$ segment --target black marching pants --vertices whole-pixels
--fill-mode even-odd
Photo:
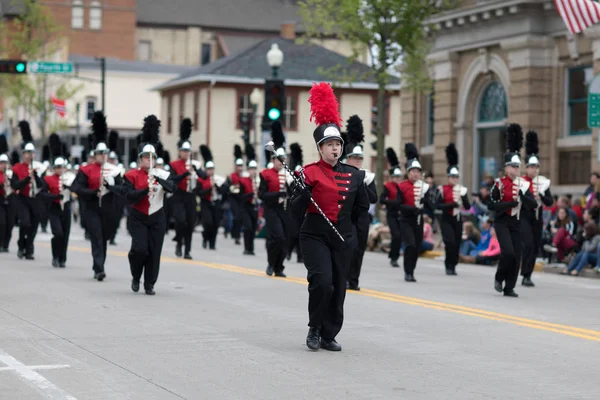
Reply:
[[[241,237],[241,232],[243,224],[243,211],[241,202],[236,198],[231,198],[229,201],[233,218],[232,226],[231,231],[231,237],[236,240],[239,240]]]
[[[391,261],[397,261],[399,257],[402,243],[402,236],[400,230],[400,223],[399,214],[397,210],[391,210],[386,213],[386,219],[390,230],[391,238],[389,257]]]
[[[368,238],[368,234],[370,223],[370,218],[366,216],[353,224],[353,235],[354,241],[348,275],[348,281],[351,286],[355,287],[359,286],[359,278],[362,266],[364,254],[366,250]]]
[[[347,244],[338,249],[334,248],[320,235],[318,236],[300,232],[300,242],[304,257],[304,263],[307,269],[309,299],[308,304],[309,320],[308,327],[320,327],[322,337],[327,340],[335,339],[342,327],[344,316],[344,305],[346,290],[347,273],[352,255],[352,237],[347,238]]]
[[[401,238],[405,245],[404,256],[404,270],[406,274],[413,275],[415,270],[420,251],[423,238],[423,220],[422,215],[409,215],[407,216],[403,216],[400,220],[400,226]]]
[[[52,203],[49,208],[49,220],[51,229],[53,236],[51,240],[52,253],[53,257],[62,263],[66,262],[67,254],[68,242],[70,234],[71,222],[71,211],[70,202],[67,202],[62,210],[59,204]]]
[[[522,252],[521,275],[524,277],[530,278],[534,270],[536,258],[539,252],[543,226],[543,219],[535,219],[535,215],[524,217],[522,214],[521,219],[521,232]]]
[[[19,249],[27,255],[34,255],[34,242],[37,232],[39,224],[39,200],[31,197],[19,196],[18,201],[19,235],[18,245]]]
[[[201,218],[203,229],[203,241],[212,249],[216,249],[216,240],[221,220],[221,202],[210,202],[202,199],[201,204]]]
[[[504,214],[496,220],[494,226],[500,247],[501,253],[495,277],[495,280],[501,283],[505,281],[504,292],[508,292],[515,288],[519,270],[519,265],[521,258],[521,221],[514,217],[508,216]]]
[[[3,233],[0,233],[0,237],[3,237],[0,241],[0,248],[8,249],[12,236],[12,230],[15,225],[16,221],[16,196],[12,194],[8,196],[8,197],[2,211],[5,212],[6,224],[4,227]],[[1,204],[0,208],[2,208]]]
[[[288,219],[288,212],[281,206],[277,206],[271,207],[267,206],[264,210],[264,216],[266,224],[267,234],[267,244],[268,264],[273,267],[275,273],[284,271],[283,263],[287,255],[287,240],[288,236],[287,231],[289,222]]]
[[[95,204],[88,202],[86,205],[86,211],[84,215],[85,222],[90,238],[92,250],[93,264],[93,270],[97,273],[104,272],[104,267],[106,259],[107,247],[107,242],[109,241],[113,231],[110,226],[109,222],[107,220],[107,216],[102,214],[102,210]]]
[[[162,209],[149,216],[132,209],[130,216],[130,226],[132,230],[132,237],[131,248],[128,255],[132,277],[134,280],[139,282],[143,272],[144,276],[144,289],[153,289],[158,277],[160,266],[160,259],[164,240],[164,236],[166,221],[165,213]]]
[[[0,249],[7,248],[8,241],[6,239],[8,232],[7,228],[8,226],[8,221],[9,217],[8,212],[8,204],[3,197],[0,197]]]
[[[451,271],[455,271],[459,259],[461,240],[462,242],[462,220],[458,219],[454,216],[446,214],[443,214],[440,221],[443,241],[445,246],[445,269]]]
[[[245,251],[250,252],[254,252],[254,242],[257,228],[258,220],[258,216],[257,211],[255,205],[246,202],[241,209],[242,213],[243,230],[244,240],[244,247]]]
[[[190,253],[192,237],[196,223],[197,218],[196,205],[196,194],[177,191],[172,199],[173,203],[173,215],[175,219],[175,224],[176,236],[178,239],[178,245],[184,245],[185,249],[185,253]]]

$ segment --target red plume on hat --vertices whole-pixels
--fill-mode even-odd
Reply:
[[[339,112],[339,104],[337,99],[330,84],[323,82],[313,85],[309,92],[310,96],[308,100],[311,108],[311,113],[310,122],[314,121],[319,126],[329,124],[334,124],[339,126],[342,121]]]

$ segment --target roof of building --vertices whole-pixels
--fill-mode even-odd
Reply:
[[[21,8],[21,4],[17,3],[13,0],[0,0],[0,15],[16,15],[20,12]]]
[[[106,58],[106,69],[110,70],[128,72],[137,72],[161,74],[181,74],[189,72],[198,67],[161,64],[139,61],[132,61],[109,58]],[[93,58],[95,57],[75,55],[69,55],[69,61],[75,64],[77,64],[80,69],[100,69],[100,63]]]
[[[136,11],[138,23],[147,24],[176,25],[234,29],[239,30],[273,31],[278,32],[280,28],[280,24],[285,21],[301,21],[298,12],[297,0],[157,0],[137,0]],[[296,27],[297,31],[302,32],[302,27]]]
[[[284,55],[283,63],[278,72],[278,76],[291,86],[312,86],[313,82],[324,81],[332,81],[331,77],[323,72],[334,68],[344,69],[337,76],[348,75],[358,77],[350,83],[344,84],[341,78],[339,86],[368,89],[375,89],[377,86],[369,66],[356,62],[349,63],[344,56],[314,44],[299,44],[294,41],[281,38],[267,38],[241,51],[185,73],[155,88],[161,90],[186,85],[197,82],[221,82],[259,84],[272,73],[266,59],[266,55],[273,43],[277,43]],[[398,86],[399,82],[398,78],[392,78],[390,84]]]

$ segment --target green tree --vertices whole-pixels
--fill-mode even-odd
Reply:
[[[20,12],[18,16],[10,21],[0,19],[0,54],[5,57],[20,58],[27,60],[45,60],[54,56],[60,49],[62,38],[60,34],[62,28],[56,22],[48,10],[37,0],[18,0],[18,5]],[[5,75],[0,77],[0,94],[9,103],[14,106],[22,106],[28,115],[39,128],[44,141],[48,126],[48,115],[54,110],[49,95],[53,94],[58,98],[67,100],[72,97],[80,89],[82,85],[72,85],[67,77],[54,76],[50,79],[45,73],[34,75]]]
[[[392,78],[390,70],[401,61],[404,67],[401,77],[404,87],[419,92],[430,89],[432,84],[425,59],[429,49],[428,45],[432,32],[426,23],[427,19],[447,9],[454,7],[457,1],[453,0],[301,0],[299,4],[307,38],[316,39],[334,36],[351,44],[352,53],[348,61],[359,61],[367,48],[371,55],[372,65],[370,74],[378,84],[377,106],[378,110],[376,128],[377,142],[376,183],[380,189],[383,185],[383,174],[386,166],[385,151],[385,134],[384,130],[386,117],[386,88]]]

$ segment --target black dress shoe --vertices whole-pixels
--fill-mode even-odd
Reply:
[[[53,258],[52,262],[52,266],[56,268],[57,266],[58,268],[59,264],[58,258]]]
[[[410,282],[417,282],[415,278],[414,279],[414,275],[410,274],[405,274],[405,281]]]
[[[216,246],[210,246],[210,250],[216,250]]]
[[[19,248],[17,255],[19,259],[23,259],[24,257],[24,251],[20,249]]]
[[[532,278],[527,277],[523,277],[522,282],[522,286],[530,287],[534,287],[535,285],[531,279]]]
[[[101,282],[102,281],[104,280],[106,276],[105,272],[98,272],[100,273],[96,273],[95,278],[96,279]]]
[[[306,338],[306,344],[309,349],[313,350],[317,350],[321,347],[321,343],[320,328],[310,327],[309,330],[308,334]]]
[[[276,277],[286,278],[286,274],[285,274],[282,272],[275,272],[274,275]]]
[[[245,250],[243,253],[245,255],[250,255],[254,256],[256,254],[252,251]]]
[[[34,256],[31,254],[26,254],[25,257],[26,260],[35,260]]]
[[[114,239],[111,239],[109,243],[111,245],[115,246],[117,245]]]
[[[446,275],[451,276],[456,276],[457,274],[454,270],[446,269]]]
[[[140,286],[140,282],[141,281],[133,279],[135,280],[132,280],[131,287],[132,291],[137,293],[139,290]]]
[[[192,260],[192,255],[191,257],[190,253],[185,253],[184,258],[184,259],[191,260]]]
[[[205,249],[206,249],[208,244],[207,241],[203,241],[203,243],[202,247]]]
[[[154,290],[151,288],[149,289],[145,289],[146,296],[147,295],[154,295],[156,294]]]
[[[297,259],[297,263],[302,264],[304,263],[303,257],[298,257]]]
[[[266,270],[266,274],[269,276],[272,276],[274,271],[274,268],[270,265],[269,264]]]
[[[351,285],[350,283],[347,287],[348,290],[359,291],[360,291],[360,287],[357,285]]]
[[[391,260],[390,265],[395,268],[399,268],[399,264],[398,264],[397,260]]]
[[[235,239],[235,245],[240,245],[241,244],[240,239]]]
[[[66,266],[65,262],[60,262],[59,265],[60,268],[65,268]]]
[[[341,351],[342,349],[341,345],[334,339],[330,340],[324,339],[322,337],[320,347],[327,350],[332,351]]]
[[[178,245],[177,243],[175,253],[176,257],[181,257],[182,255],[182,247],[179,243]]]
[[[503,291],[503,287],[501,282],[495,281],[494,282],[494,288],[497,292],[501,293]]]
[[[504,296],[509,297],[519,297],[517,293],[514,290],[504,291]]]

